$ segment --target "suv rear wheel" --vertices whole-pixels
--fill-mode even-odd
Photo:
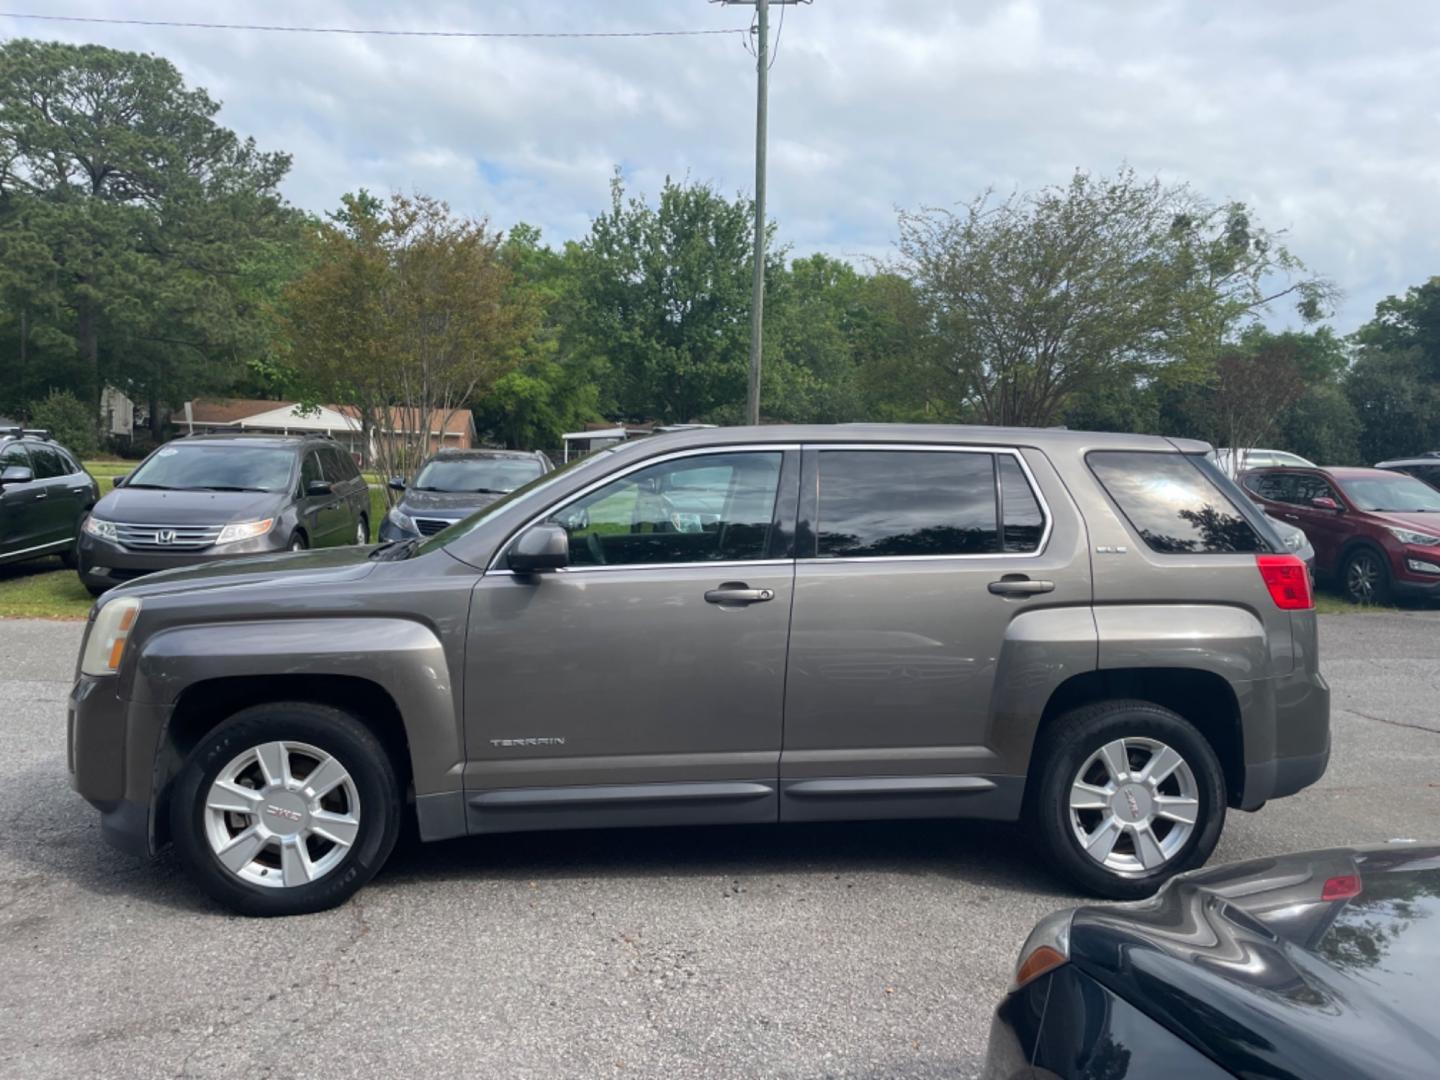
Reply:
[[[1062,716],[1049,731],[1049,745],[1042,750],[1030,812],[1042,849],[1059,872],[1085,891],[1113,899],[1135,899],[1148,896],[1173,875],[1203,864],[1218,842],[1226,811],[1226,792],[1222,768],[1210,744],[1192,725],[1171,710],[1144,701],[1112,701],[1084,707]]]
[[[302,914],[326,909],[344,902],[377,872],[395,845],[401,818],[401,794],[393,766],[376,737],[354,717],[337,709],[309,703],[285,702],[256,706],[239,712],[206,735],[188,757],[178,777],[170,807],[171,830],[177,852],[196,882],[220,903],[242,914],[267,916]]]

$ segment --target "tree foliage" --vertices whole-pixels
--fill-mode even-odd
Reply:
[[[16,40],[0,45],[0,305],[21,384],[38,370],[58,367],[85,399],[95,403],[104,384],[112,381],[139,398],[165,398],[228,382],[245,357],[263,348],[265,303],[287,263],[285,252],[298,238],[297,218],[276,193],[291,159],[282,153],[264,153],[214,121],[219,107],[203,90],[187,88],[177,70],[162,58],[93,46]]]
[[[523,345],[533,337],[534,308],[515,297],[512,272],[501,255],[501,238],[485,221],[457,217],[444,202],[429,197],[394,195],[385,202],[364,191],[343,197],[341,209],[319,229],[312,267],[285,291],[286,327],[292,346],[290,364],[307,400],[353,406],[376,451],[376,464],[385,472],[404,473],[429,451],[429,431],[445,429],[453,417],[521,362]]]

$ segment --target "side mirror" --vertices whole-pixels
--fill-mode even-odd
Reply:
[[[15,484],[24,484],[31,483],[34,478],[32,469],[25,466],[8,466],[0,474],[0,486]]]
[[[1316,497],[1311,500],[1311,505],[1316,508],[1333,511],[1339,511],[1343,509],[1338,502],[1332,498],[1324,496]]]
[[[305,490],[305,494],[310,497],[321,497],[333,494],[333,486],[330,482],[322,480],[312,480],[307,483]]]
[[[507,561],[510,569],[516,573],[531,573],[561,569],[569,564],[569,538],[565,530],[559,526],[551,524],[539,524],[520,535],[510,550]]]
[[[404,492],[406,489],[406,483],[401,477],[395,476],[391,476],[387,483],[387,487],[398,492]]]
[[[112,488],[118,488],[123,487],[125,483],[129,478],[129,474],[116,475],[112,480]]]

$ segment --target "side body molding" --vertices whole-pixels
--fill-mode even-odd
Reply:
[[[303,620],[249,621],[181,626],[159,632],[145,641],[138,663],[131,695],[133,701],[172,707],[187,688],[211,680],[232,677],[281,676],[338,676],[362,679],[383,689],[393,699],[407,732],[416,797],[460,792],[465,748],[458,704],[460,696],[440,640],[432,630],[419,622],[398,618],[325,618]]]

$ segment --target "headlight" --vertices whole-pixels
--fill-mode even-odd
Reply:
[[[1399,527],[1387,526],[1388,531],[1404,544],[1428,546],[1440,546],[1440,538],[1432,535]]]
[[[90,628],[82,659],[81,670],[86,675],[101,676],[115,674],[120,666],[129,634],[135,623],[141,607],[140,598],[121,596],[104,603]]]
[[[1010,988],[1012,992],[1041,976],[1068,962],[1070,929],[1075,910],[1071,909],[1053,913],[1040,921],[1034,928],[1022,947]]]
[[[388,516],[389,521],[398,528],[411,533],[418,533],[418,529],[412,517],[404,513],[397,507],[390,510]]]
[[[234,523],[225,526],[216,541],[216,545],[221,545],[262,536],[269,532],[274,523],[274,518],[250,522]]]
[[[1298,552],[1305,546],[1306,540],[1305,534],[1300,531],[1296,530],[1285,533],[1282,540],[1289,551]]]
[[[115,522],[99,519],[90,514],[85,520],[83,528],[86,533],[100,539],[112,542],[118,542],[116,526]]]

